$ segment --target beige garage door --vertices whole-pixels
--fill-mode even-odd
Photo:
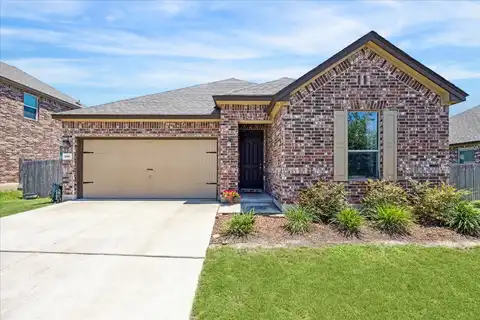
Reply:
[[[217,145],[216,140],[188,140],[184,139],[170,140],[84,140],[83,167],[83,198],[216,198],[216,191]]]

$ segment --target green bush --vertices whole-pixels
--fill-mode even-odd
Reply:
[[[410,205],[414,206],[418,205],[416,204],[421,201],[425,194],[431,186],[430,182],[427,182],[429,181],[423,183],[412,179],[411,178],[407,178],[409,191],[408,192],[408,200]]]
[[[390,204],[385,204],[377,207],[376,212],[374,216],[374,223],[376,227],[385,232],[391,234],[407,234],[412,223],[412,216],[410,210],[406,207],[401,206],[397,206]]]
[[[285,216],[286,216],[287,223],[285,226],[288,231],[293,234],[300,234],[309,231],[313,218],[312,214],[306,209],[299,206],[292,206],[286,210]]]
[[[400,186],[392,182],[385,180],[368,180],[366,186],[366,192],[364,198],[360,201],[364,206],[364,212],[366,216],[371,217],[376,214],[377,208],[379,206],[391,204],[389,205],[404,207],[408,206],[408,200],[406,191]]]
[[[480,209],[480,200],[474,200],[476,201],[472,201],[472,205],[476,208]]]
[[[347,195],[344,185],[332,182],[317,182],[316,184],[306,189],[300,191],[299,202],[300,206],[308,210],[313,216],[315,221],[329,222],[335,215],[347,207],[347,203],[346,199]]]
[[[472,204],[465,201],[461,201],[463,202],[458,203],[453,212],[448,223],[451,228],[459,233],[472,236],[480,236],[480,209],[475,208]]]
[[[354,208],[346,208],[335,215],[334,219],[332,221],[337,227],[346,232],[352,234],[358,233],[361,227],[364,222],[364,218],[359,211]]]
[[[226,228],[226,233],[230,235],[240,236],[244,236],[249,234],[253,232],[255,220],[254,215],[254,210],[252,210],[247,213],[242,213],[234,214],[231,220],[227,223]]]
[[[410,184],[410,194],[409,198],[412,207],[414,215],[420,223],[428,225],[439,225],[443,226],[447,225],[457,205],[461,202],[463,198],[469,192],[464,190],[458,190],[452,186],[444,183],[437,186],[432,186],[429,182],[422,183],[411,181]]]

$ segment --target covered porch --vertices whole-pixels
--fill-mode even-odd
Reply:
[[[236,150],[238,157],[236,164],[237,174],[235,184],[237,185],[237,189],[241,195],[241,199],[240,203],[231,205],[227,204],[222,204],[218,213],[230,213],[247,212],[253,209],[258,214],[277,214],[281,212],[275,204],[275,200],[272,196],[269,175],[271,171],[270,165],[269,142],[269,135],[271,132],[270,124],[266,123],[258,124],[240,124],[238,126],[238,133],[233,142],[237,145]]]

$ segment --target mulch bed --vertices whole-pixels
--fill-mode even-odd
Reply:
[[[318,246],[343,243],[394,243],[439,244],[446,243],[452,246],[467,244],[468,246],[480,244],[480,239],[461,235],[449,229],[437,227],[425,227],[418,225],[414,225],[411,229],[409,235],[388,235],[368,225],[362,227],[360,234],[354,236],[346,235],[331,225],[313,223],[311,230],[307,233],[302,235],[291,235],[284,227],[286,221],[284,217],[260,216],[255,216],[255,229],[254,233],[245,237],[240,237],[225,235],[223,233],[225,223],[231,219],[231,214],[218,214],[215,223],[212,233],[211,240],[211,245],[235,245],[275,247],[294,246]]]

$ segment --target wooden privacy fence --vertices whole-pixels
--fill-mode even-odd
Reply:
[[[467,163],[465,164],[452,164],[450,168],[450,183],[454,185],[458,189],[467,189],[471,191],[471,195],[467,196],[465,200],[480,200],[480,163]]]
[[[62,183],[62,166],[60,160],[26,160],[21,163],[20,179],[22,186],[24,195],[27,194],[36,194],[40,197],[47,197],[51,189],[53,183]]]

